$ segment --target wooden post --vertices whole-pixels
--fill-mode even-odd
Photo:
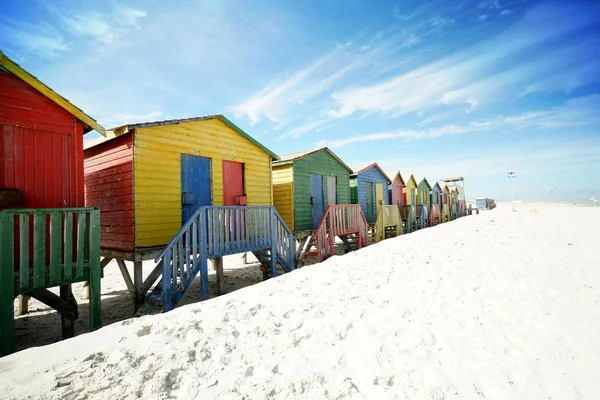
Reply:
[[[139,309],[142,305],[144,298],[141,294],[141,289],[143,281],[142,278],[142,273],[143,269],[142,268],[143,264],[142,261],[134,261],[134,291],[133,295],[134,301],[134,307],[133,314],[135,315]]]
[[[75,336],[74,323],[74,319],[69,318],[69,316],[65,313],[61,312],[62,334],[63,339],[71,338]],[[60,285],[60,297],[64,300],[76,310],[77,308],[77,304],[75,299],[72,293],[72,289],[70,284],[66,285]]]
[[[221,295],[225,294],[224,283],[223,257],[217,257],[212,260],[213,266],[213,267],[216,271],[217,281],[217,295]]]
[[[18,304],[18,310],[17,315],[21,316],[27,314],[28,312],[28,306],[30,298],[31,297],[25,294],[23,294],[18,296],[19,301]]]
[[[243,263],[244,265],[248,264],[247,253],[248,252],[244,252],[242,256]]]

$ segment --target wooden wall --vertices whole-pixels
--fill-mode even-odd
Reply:
[[[404,184],[398,175],[396,175],[392,183],[391,188],[391,204],[396,204],[402,206],[404,205],[404,198],[402,189],[404,185]]]
[[[419,183],[418,190],[418,195],[417,204],[430,204],[430,192],[431,188],[424,179]]]
[[[101,211],[101,247],[122,250],[134,250],[133,189],[133,136],[131,132],[91,148],[84,151],[85,161],[85,198],[86,206],[92,206],[99,207]]]
[[[83,126],[69,113],[23,81],[11,74],[0,72],[0,188],[19,189],[24,193],[24,207],[37,208],[63,208],[84,206],[83,166]]]
[[[272,205],[271,166],[271,156],[263,150],[239,134],[219,119],[211,119],[168,125],[135,129],[134,164],[134,176],[135,188],[134,193],[135,247],[164,246],[177,232],[181,226],[181,179],[180,154],[185,153],[211,158],[212,162],[212,205],[223,205],[223,189],[222,160],[244,162],[244,185],[249,205]]]
[[[295,214],[294,227],[294,231],[308,230],[312,230],[312,208],[310,200],[310,174],[318,174],[323,176],[323,185],[324,209],[327,205],[327,180],[326,176],[337,176],[337,190],[338,204],[350,204],[349,177],[349,170],[326,150],[321,150],[301,158],[294,161],[293,173],[294,177],[294,208]]]
[[[413,176],[412,175],[406,183],[406,193],[407,205],[414,205],[418,204],[418,185]],[[414,196],[411,196],[411,189],[414,189]]]
[[[363,172],[357,175],[356,178],[356,200],[355,204],[360,204],[362,211],[366,218],[368,214],[367,209],[367,203],[366,182],[373,182],[372,186],[373,206],[374,207],[373,214],[376,219],[376,204],[375,200],[376,184],[382,184],[383,188],[383,200],[384,204],[389,204],[389,196],[387,196],[388,178],[382,174],[376,166],[372,166]],[[368,222],[374,222],[373,220]]]
[[[289,228],[294,232],[294,199],[293,192],[294,188],[293,179],[293,163],[282,165],[274,165],[272,170],[273,192],[273,204]]]

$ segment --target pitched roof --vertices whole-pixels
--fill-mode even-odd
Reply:
[[[436,181],[431,187],[433,189],[436,185],[440,190],[440,192],[442,188],[440,184],[438,184],[440,183]]]
[[[396,180],[397,176],[398,178],[399,176],[402,183],[403,186],[404,184],[405,186],[406,182],[402,176],[399,170],[394,173],[390,174],[387,175],[389,176],[393,176],[393,178],[391,180],[392,182]]]
[[[353,172],[353,176],[361,173],[372,167],[376,167],[380,172],[388,181],[388,182],[392,182],[388,176],[379,165],[375,162],[374,163],[366,164],[355,164],[350,166]]]
[[[431,184],[430,185],[428,181],[425,176],[421,176],[417,179],[415,179],[417,183],[417,185],[420,185],[422,181],[425,181],[430,188],[432,187]]]
[[[347,165],[334,153],[327,147],[324,147],[319,149],[307,151],[285,154],[280,156],[278,161],[276,161],[272,164],[277,165],[287,164],[294,161],[305,157],[318,152],[322,151],[326,151],[341,164],[351,173],[353,172],[351,168]]]
[[[101,134],[106,135],[105,129],[92,118],[70,102],[50,88],[9,58],[0,50],[0,71],[5,71],[17,77],[38,91],[43,95],[68,112],[84,125],[84,134],[94,129]]]
[[[219,114],[220,115],[213,115],[182,119],[177,119],[129,124],[122,125],[114,128],[108,129],[107,137],[96,140],[85,144],[85,149],[93,147],[101,143],[111,140],[137,128],[141,128],[161,126],[172,125],[183,123],[201,121],[205,120],[218,119],[224,123],[243,137],[247,139],[254,144],[270,155],[273,160],[278,160],[279,158],[276,154],[267,148],[225,117]]]

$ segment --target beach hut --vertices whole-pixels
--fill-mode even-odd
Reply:
[[[321,233],[332,240],[338,235],[349,248],[354,245],[359,246],[366,241],[366,232],[362,241],[357,241],[358,233],[348,223],[359,223],[358,208],[350,205],[350,190],[349,177],[352,170],[327,147],[315,150],[282,155],[279,160],[273,162],[273,184],[274,206],[294,233],[298,244],[296,255],[298,264],[304,264],[314,255],[319,262],[333,253],[327,240],[323,240]],[[329,218],[341,213],[356,214],[356,221],[345,219],[343,224],[334,226],[329,223]]]
[[[104,135],[104,129],[93,119],[0,52],[0,356],[14,351],[14,299],[20,295],[19,313],[27,313],[27,299],[31,296],[60,312],[64,338],[74,336],[74,319],[77,319],[78,308],[71,291],[71,283],[89,281],[91,290],[90,309],[90,331],[101,326],[100,299],[99,210],[84,207],[83,164],[83,135],[94,130]],[[60,286],[59,296],[47,289]]]
[[[375,224],[379,211],[383,205],[389,204],[388,186],[391,182],[389,178],[377,163],[350,166],[354,172],[350,176],[350,184],[351,202],[354,204],[359,204],[369,224]]]
[[[417,223],[420,230],[429,226],[430,202],[430,196],[431,186],[428,181],[425,177],[421,177],[418,181],[417,210]]]
[[[457,191],[456,187],[450,187],[449,185],[450,197],[450,220],[454,220],[459,217],[458,198]]]
[[[443,183],[441,184],[442,194],[441,205],[442,203],[441,212],[441,222],[449,222],[450,220],[450,192],[448,188],[447,184]]]
[[[404,198],[406,201],[404,208],[405,232],[409,233],[414,231],[418,228],[416,223],[417,219],[418,190],[418,184],[413,175],[411,174],[403,190]]]
[[[442,223],[441,210],[442,195],[442,191],[441,187],[438,182],[435,182],[431,189],[430,194],[430,218],[429,220],[430,226],[434,226],[440,223]]]
[[[101,250],[104,264],[115,258],[134,300],[134,310],[138,310],[145,300],[167,311],[174,307],[196,275],[200,274],[202,298],[208,298],[207,259],[213,259],[217,270],[218,291],[223,292],[222,259],[224,255],[253,251],[266,269],[270,265],[270,274],[275,275],[278,264],[286,270],[293,268],[293,236],[272,205],[271,162],[278,159],[276,155],[222,115],[213,115],[204,117],[130,124],[111,129],[106,137],[86,144],[85,163],[86,204],[101,208]],[[156,267],[142,280],[142,261],[155,259]],[[124,260],[133,262],[133,280],[125,266]],[[145,296],[157,280],[162,277],[150,295]]]
[[[398,206],[401,212],[402,218],[405,219],[404,211],[404,207],[406,203],[406,184],[399,170],[394,175],[390,188],[390,194],[391,204]]]
[[[343,204],[350,204],[349,176],[352,171],[347,165],[328,148],[322,148],[317,150],[281,155],[279,160],[273,162],[273,187],[274,205],[287,224],[297,236],[306,236],[316,229],[319,224],[328,205]]]

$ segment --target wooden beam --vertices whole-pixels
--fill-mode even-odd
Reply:
[[[32,297],[52,308],[59,312],[66,317],[72,320],[78,319],[78,309],[74,297],[72,299],[74,303],[72,303],[67,300],[60,297],[46,289],[40,289],[35,291],[27,293]],[[71,295],[72,298],[72,292]]]
[[[117,259],[117,263],[122,275],[128,289],[131,294],[135,294],[135,288],[132,280],[128,270],[123,260]]]
[[[78,317],[77,308],[77,304],[75,299],[72,293],[72,288],[70,284],[60,286],[60,298],[66,302],[75,309],[75,318],[71,318],[65,313],[61,312],[62,335],[63,339],[71,338],[75,336],[74,321]]]
[[[145,298],[146,294],[151,287],[162,274],[163,261],[161,260],[155,267],[151,273],[148,276],[141,286],[139,290],[139,295]]]
[[[224,283],[223,257],[219,257],[212,260],[215,271],[216,269],[217,283],[217,295],[221,295],[225,294]]]

